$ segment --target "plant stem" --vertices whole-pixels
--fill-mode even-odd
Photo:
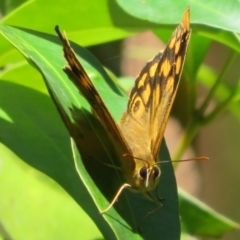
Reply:
[[[213,120],[223,112],[230,104],[230,103],[234,101],[236,96],[235,92],[234,90],[227,99],[221,103],[216,106],[216,107],[211,113],[204,117],[203,122],[202,120],[203,125],[207,124]]]
[[[220,84],[223,80],[232,63],[236,56],[236,53],[232,51],[224,67],[220,73],[216,81],[207,96],[202,105],[198,110],[194,111],[195,113],[189,123],[186,129],[178,147],[174,155],[173,159],[175,160],[179,160],[196,135],[200,127],[208,123],[214,119],[221,113],[225,110],[234,99],[235,98],[235,94],[233,91],[227,99],[216,107],[208,116],[204,117],[205,113],[206,110],[208,106]],[[172,166],[176,167],[178,163],[176,161]]]
[[[236,56],[236,52],[232,51],[225,65],[219,75],[216,81],[211,89],[202,105],[199,109],[198,111],[200,116],[202,115],[203,116],[206,110],[216,91],[223,79],[226,73],[229,69],[232,63]]]

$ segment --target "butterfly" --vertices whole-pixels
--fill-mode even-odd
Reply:
[[[91,106],[94,114],[101,123],[113,144],[120,161],[123,174],[126,182],[120,187],[110,205],[102,213],[108,211],[113,205],[121,193],[125,188],[130,188],[135,191],[144,193],[152,198],[150,192],[159,183],[160,173],[160,163],[158,157],[158,153],[163,137],[170,111],[177,91],[191,33],[189,24],[190,16],[190,10],[188,7],[183,16],[182,20],[173,33],[163,52],[159,53],[150,61],[146,65],[136,79],[134,87],[131,91],[127,108],[123,114],[120,123],[117,125],[96,89],[81,64],[78,60],[65,34],[62,34],[57,25],[55,29],[63,45],[64,56],[67,61],[69,66],[63,68],[64,71],[86,99]]]

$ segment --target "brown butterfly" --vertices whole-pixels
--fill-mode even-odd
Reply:
[[[158,183],[161,172],[159,166],[158,152],[162,141],[168,117],[176,94],[190,37],[191,31],[189,27],[190,9],[188,8],[185,12],[181,23],[175,30],[170,39],[163,52],[158,54],[149,62],[145,66],[135,81],[135,85],[132,90],[130,96],[127,109],[123,114],[119,125],[117,125],[84,69],[78,60],[65,35],[60,32],[58,26],[56,26],[56,31],[63,44],[64,55],[69,65],[63,69],[71,80],[90,104],[94,113],[102,124],[113,144],[121,162],[121,169],[125,177],[126,181],[120,188],[108,208],[101,212],[103,213],[109,210],[115,202],[124,188],[128,187],[138,192],[142,192],[151,197],[150,192]]]

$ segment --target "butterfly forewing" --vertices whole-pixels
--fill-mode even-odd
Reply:
[[[130,148],[134,149],[133,152],[141,155],[133,155],[136,157],[142,158],[147,153],[142,151],[150,151],[153,156],[152,164],[157,161],[157,156],[159,149],[162,140],[173,101],[175,97],[179,81],[189,40],[191,30],[189,28],[189,9],[187,9],[181,23],[176,29],[163,52],[156,55],[143,69],[135,81],[135,85],[131,92],[127,110],[122,119],[121,124],[121,129],[128,138],[127,141],[130,145]],[[134,142],[132,134],[125,134],[133,128],[137,129],[134,137],[142,139],[143,140],[137,140],[138,146],[130,143]]]

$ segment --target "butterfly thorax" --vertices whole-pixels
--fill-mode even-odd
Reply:
[[[147,131],[143,131],[144,126],[135,122],[131,116],[125,112],[122,118],[119,126],[130,151],[125,155],[125,156],[122,162],[122,166],[127,182],[131,185],[131,189],[142,192],[147,192],[153,189],[157,184],[159,180],[160,173],[160,169],[156,163],[157,159],[153,155],[151,149],[151,140],[148,135]],[[146,133],[140,135],[137,133]]]

